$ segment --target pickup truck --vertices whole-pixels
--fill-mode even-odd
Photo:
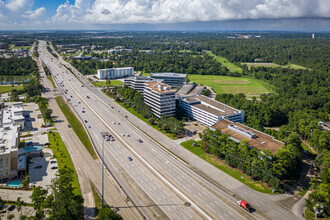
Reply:
[[[238,200],[240,201],[237,201],[238,206],[242,207],[244,209],[249,212],[250,212],[252,211],[252,207],[246,202],[242,200]]]

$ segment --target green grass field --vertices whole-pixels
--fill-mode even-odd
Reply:
[[[29,50],[30,48],[30,46],[16,46],[10,49],[20,49]]]
[[[7,93],[12,91],[12,89],[20,90],[23,89],[23,86],[19,85],[14,85],[14,87],[13,87],[10,85],[1,85],[0,88],[0,94]]]
[[[230,62],[225,58],[220,56],[217,56],[210,51],[207,51],[207,52],[210,56],[214,57],[214,59],[220,63],[228,69],[229,69],[230,72],[235,72],[242,73],[242,69],[234,64]]]
[[[98,87],[107,86],[107,83],[105,81],[101,81],[95,82],[97,81],[91,81],[93,85]],[[120,86],[125,84],[121,81],[119,80],[111,80],[111,85],[109,86]]]
[[[53,157],[57,159],[58,169],[62,169],[65,167],[67,167],[74,171],[73,176],[73,184],[72,184],[75,188],[74,192],[76,196],[77,195],[81,195],[81,192],[77,176],[75,172],[75,170],[69,154],[60,136],[57,132],[48,132],[48,136],[49,142],[50,143],[49,148],[51,148],[53,152]]]
[[[267,92],[271,92],[271,86],[261,80],[250,78],[242,78],[225,76],[207,75],[197,75],[191,74],[187,76],[190,80],[198,84],[206,85],[212,87],[217,94],[226,93],[231,93],[235,94],[242,93],[248,96],[259,96],[259,95]]]
[[[56,86],[51,75],[48,75],[46,76],[48,80],[52,83],[54,89],[55,87],[56,89]]]
[[[212,155],[205,153],[201,147],[194,147],[191,145],[195,142],[192,140],[187,140],[189,141],[182,142],[181,145],[185,148],[216,167],[221,170],[253,189],[260,192],[265,193],[272,193],[272,189],[267,187],[262,183],[256,181],[252,182],[251,178],[243,173],[236,169],[232,168],[225,163],[221,160]],[[202,144],[199,142],[197,142],[198,145]]]
[[[59,96],[55,98],[57,103],[61,109],[66,118],[71,126],[73,130],[74,130],[78,137],[84,145],[89,152],[93,158],[93,159],[97,159],[98,158],[90,141],[86,132],[83,127],[83,126],[79,120],[78,120],[74,114],[68,107],[65,103],[62,106],[62,97]]]
[[[240,63],[243,64],[241,65],[246,64],[250,70],[251,65],[252,66],[259,67],[261,66],[266,67],[275,67],[273,68],[278,67],[288,68],[297,69],[306,69],[305,67],[294,64],[290,64],[290,63],[286,65],[281,65],[273,63]]]

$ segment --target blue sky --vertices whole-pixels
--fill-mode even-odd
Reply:
[[[70,30],[102,29],[119,30],[277,30],[300,31],[330,31],[330,0],[0,0],[0,30]]]

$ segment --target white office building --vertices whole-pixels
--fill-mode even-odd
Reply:
[[[144,103],[151,107],[152,112],[155,117],[159,118],[163,115],[171,116],[175,116],[176,110],[175,90],[171,90],[171,87],[163,83],[155,82],[148,82],[150,83],[146,83],[144,90]]]
[[[165,80],[162,82],[173,87],[179,87],[184,84],[185,80],[186,80],[187,74],[179,73],[174,73],[167,72],[163,73],[151,73],[150,77],[156,79],[160,79]]]
[[[212,126],[219,121],[223,119],[227,119],[234,122],[244,123],[244,111],[238,110],[232,107],[202,95],[197,96],[187,97],[183,97],[179,98],[179,106],[184,109],[189,116],[190,117],[195,120],[198,121],[207,126]]]
[[[124,79],[124,85],[134,89],[143,94],[146,83],[151,82],[162,82],[162,80],[159,80],[153,79],[148,76],[134,76],[132,77],[128,77]]]
[[[103,69],[99,69],[97,72],[97,77],[102,80],[107,79],[111,79],[122,78],[132,76],[134,75],[134,71],[133,67],[125,67],[121,68],[117,68]]]

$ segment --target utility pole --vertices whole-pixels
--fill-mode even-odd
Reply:
[[[104,139],[103,137],[102,146],[102,209],[104,206]]]

